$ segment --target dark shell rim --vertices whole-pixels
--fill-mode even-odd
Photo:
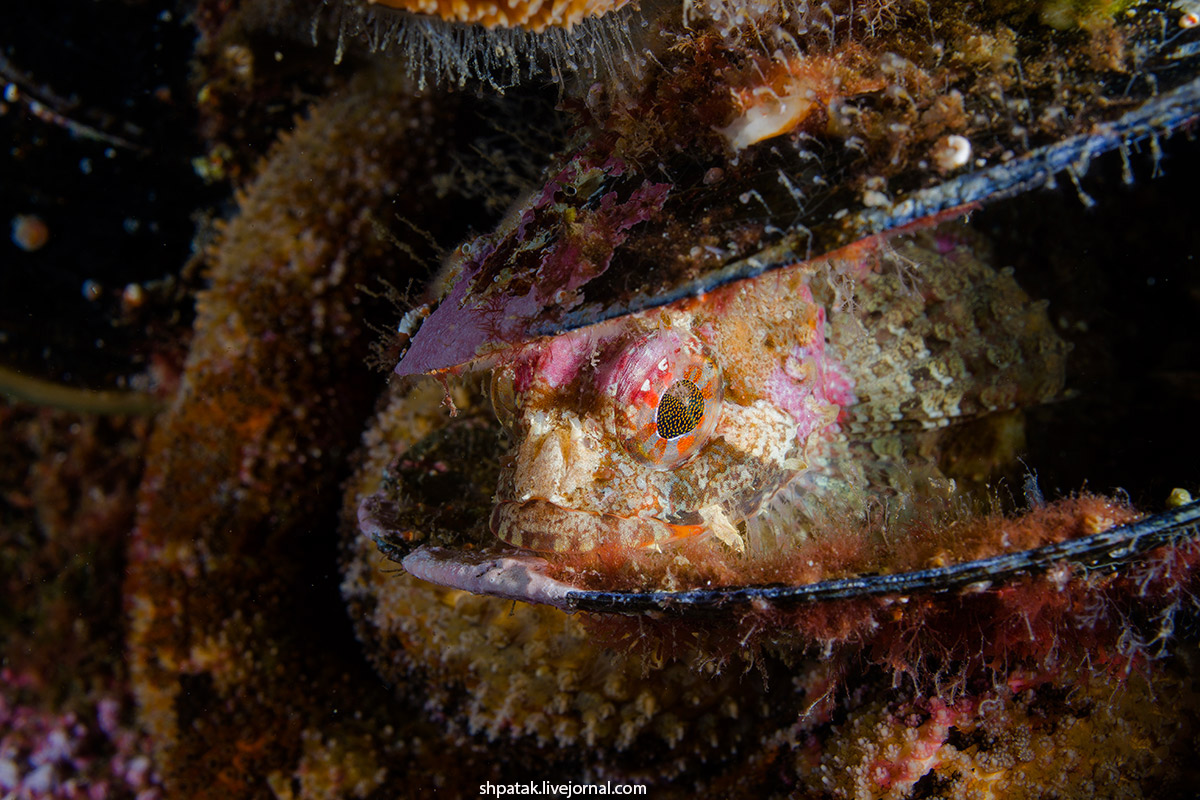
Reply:
[[[832,601],[987,588],[998,580],[1046,572],[1062,564],[1087,574],[1111,572],[1153,549],[1200,540],[1200,500],[1095,534],[1028,550],[941,567],[891,574],[842,578],[801,585],[763,585],[677,591],[608,591],[580,589],[545,575],[543,558],[525,551],[478,551],[471,553],[424,545],[403,557],[402,566],[415,577],[455,589],[555,607],[572,613],[577,611],[626,615],[662,612],[682,615],[743,609],[765,603],[780,608]]]
[[[1010,161],[969,173],[932,187],[910,193],[884,208],[865,208],[854,214],[850,226],[864,238],[886,234],[901,234],[906,228],[923,226],[927,220],[958,217],[986,203],[1003,200],[1046,184],[1054,176],[1064,172],[1076,176],[1083,175],[1094,157],[1160,136],[1168,137],[1200,116],[1200,77],[1149,100],[1110,122],[1097,123],[1092,131],[1037,148]],[[531,336],[550,336],[705,294],[727,284],[758,277],[767,272],[829,255],[838,249],[815,254],[800,246],[805,232],[797,229],[775,246],[710,272],[671,291],[651,297],[637,297],[625,307],[611,306],[598,315],[589,307],[565,314],[560,322],[530,328]]]

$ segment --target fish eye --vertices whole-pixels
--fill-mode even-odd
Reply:
[[[723,395],[723,382],[718,364],[703,343],[693,335],[667,329],[640,337],[624,349],[615,362],[608,380],[607,393],[615,402],[615,417],[618,436],[629,454],[642,463],[664,470],[684,464],[700,452],[715,430],[720,418]]]

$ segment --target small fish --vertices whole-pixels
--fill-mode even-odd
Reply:
[[[972,465],[1008,466],[1022,430],[1011,412],[1061,395],[1068,347],[1048,321],[1045,304],[1031,300],[1008,270],[995,270],[979,255],[988,248],[977,235],[954,223],[914,233],[866,240],[828,255],[721,286],[696,297],[516,345],[472,362],[470,374],[487,373],[488,399],[507,441],[498,463],[488,528],[495,544],[518,556],[520,581],[544,570],[546,560],[611,576],[624,588],[652,590],[772,583],[802,583],[879,570],[888,557],[886,552],[836,554],[843,542],[880,541],[963,499],[943,446],[966,424],[1003,419],[999,435],[979,437]],[[397,535],[387,509],[398,505],[395,488],[386,488],[360,509],[362,528],[401,561],[422,534]],[[410,562],[423,578],[529,599],[529,591],[476,585],[475,568],[453,556]]]
[[[947,484],[937,465],[938,436],[952,424],[1052,399],[1062,391],[1067,346],[1052,329],[1042,304],[1032,302],[1007,271],[995,271],[972,253],[975,240],[951,228],[844,251],[720,288],[701,297],[533,342],[492,370],[492,400],[513,441],[500,476],[490,528],[503,542],[545,553],[667,548],[683,539],[708,539],[714,548],[753,554],[807,539],[833,520],[863,513],[869,500]]]

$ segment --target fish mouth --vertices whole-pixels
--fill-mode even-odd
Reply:
[[[489,522],[490,531],[500,540],[516,547],[539,552],[564,553],[586,553],[608,546],[624,549],[654,549],[685,539],[693,539],[707,535],[709,529],[696,514],[685,515],[686,521],[679,519],[672,521],[652,516],[623,516],[604,512],[566,507],[542,498],[532,498],[525,500],[499,500],[494,507]]]

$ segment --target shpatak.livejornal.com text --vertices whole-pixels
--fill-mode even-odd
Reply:
[[[555,782],[544,780],[502,784],[486,783],[479,786],[480,796],[552,796],[569,797],[595,795],[636,796],[645,796],[648,790],[645,785],[629,783],[614,783],[610,781],[602,783],[591,783]]]

